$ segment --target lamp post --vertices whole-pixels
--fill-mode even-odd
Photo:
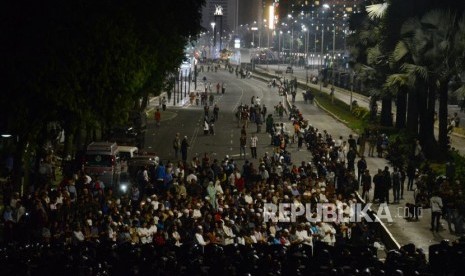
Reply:
[[[213,59],[215,51],[216,45],[216,38],[215,27],[216,23],[215,22],[211,22],[212,29],[213,33],[213,44],[211,52],[211,58]]]
[[[252,32],[252,46],[255,47],[254,37],[255,31],[259,30],[258,29],[257,27],[253,27],[251,28]]]
[[[332,60],[332,75],[333,79],[332,84],[334,88],[335,80],[335,76],[336,78],[335,72],[336,68],[335,64],[336,65],[335,49],[336,43],[336,26],[334,22],[333,25],[333,43]]]
[[[279,68],[281,60],[281,38],[283,33],[281,29],[279,32],[278,41],[278,60],[279,58],[278,63],[278,71],[280,70]]]
[[[322,31],[321,35],[322,33],[321,40],[321,56],[322,60],[324,57],[323,58],[324,52],[324,24],[322,24]],[[320,71],[321,71],[323,64],[323,60],[322,61],[321,59],[320,67]]]
[[[322,25],[322,34],[321,51],[321,55],[323,59],[324,57],[323,58],[324,52],[324,22]],[[326,10],[327,10],[331,7],[327,4],[323,4],[323,14],[325,9]],[[322,59],[321,66],[322,67],[323,65],[323,61]],[[322,69],[321,67],[320,70]]]

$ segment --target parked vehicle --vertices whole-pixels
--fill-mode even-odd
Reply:
[[[135,156],[128,161],[128,168],[127,170],[129,174],[132,179],[136,179],[137,175],[137,173],[141,168],[146,167],[150,170],[151,169],[153,169],[157,167],[159,163],[159,157],[155,155],[137,155],[139,156]]]
[[[120,158],[123,160],[127,160],[127,161],[134,157],[138,155],[138,147],[134,146],[118,146],[119,154]]]
[[[291,73],[292,75],[293,71],[293,68],[290,66],[287,67],[285,72],[287,73]]]
[[[93,142],[88,145],[85,157],[84,169],[86,173],[92,177],[98,176],[101,181],[103,182],[106,187],[114,187],[118,185],[120,176],[121,168],[118,145],[116,143],[108,142]]]
[[[138,155],[138,148],[134,146],[118,146],[120,159],[121,161],[121,172],[127,172],[128,170],[128,163],[130,159]]]

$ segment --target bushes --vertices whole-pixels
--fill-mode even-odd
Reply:
[[[367,108],[361,107],[360,108],[359,106],[352,109],[352,114],[357,118],[364,121],[368,120],[370,112],[369,111]]]

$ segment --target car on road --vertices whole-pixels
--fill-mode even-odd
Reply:
[[[285,72],[287,73],[291,73],[292,75],[293,71],[293,68],[290,66],[287,67]]]

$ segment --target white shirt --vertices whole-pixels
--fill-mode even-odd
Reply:
[[[137,230],[137,232],[139,236],[140,240],[142,244],[146,244],[149,243],[148,237],[149,235],[148,229],[144,227],[139,227]]]
[[[218,179],[215,183],[215,189],[218,195],[219,194],[224,194],[223,190],[221,186],[221,184],[219,180]]]
[[[172,234],[172,237],[176,240],[175,245],[176,246],[178,247],[182,245],[181,241],[180,243],[181,238],[179,233],[176,231],[175,230]]]
[[[196,232],[195,237],[198,243],[199,244],[203,246],[207,245],[207,244],[204,239],[202,234],[198,233],[197,234]]]
[[[334,245],[335,241],[335,237],[336,231],[331,225],[323,222],[319,228],[319,232],[321,239],[321,241],[326,243],[329,245]]]
[[[258,137],[254,136],[253,136],[250,138],[251,140],[250,146],[253,147],[257,147]]]
[[[228,179],[228,181],[230,185],[234,185],[235,183],[235,174],[234,173],[230,174],[230,175]]]
[[[430,202],[431,208],[431,212],[441,212],[442,210],[443,205],[442,200],[439,196],[433,196],[432,198],[431,196]]]
[[[147,230],[148,236],[148,242],[151,243],[153,239],[153,235],[157,233],[157,226],[155,225],[150,226]]]
[[[263,180],[265,180],[269,179],[269,174],[267,170],[265,168],[260,174]]]
[[[81,232],[83,231],[74,231],[73,234],[75,239],[80,242],[84,241],[85,238],[83,233]]]
[[[193,212],[193,216],[191,217],[195,218],[199,218],[202,217],[201,211],[198,209],[194,209]]]
[[[246,203],[249,204],[253,204],[253,198],[248,194],[246,194],[244,198]]]
[[[252,243],[255,243],[253,244],[257,243],[257,240],[255,236],[254,235],[250,235],[250,237],[252,241]]]
[[[312,238],[313,237],[309,236],[307,230],[303,230],[299,231],[296,231],[296,233],[297,237],[303,241],[303,243],[311,246],[313,245]]]
[[[232,230],[229,226],[225,225],[223,225],[223,230],[226,236],[225,235],[224,241],[224,245],[234,244],[234,238],[235,236]]]

